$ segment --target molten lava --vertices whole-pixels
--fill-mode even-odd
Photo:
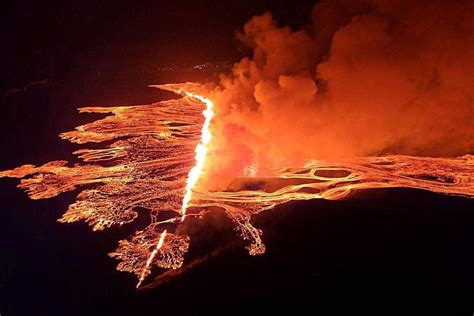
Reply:
[[[210,129],[210,123],[214,115],[213,108],[213,103],[211,100],[197,94],[189,92],[185,92],[187,96],[197,99],[205,104],[206,104],[206,109],[202,112],[205,118],[201,134],[201,142],[196,146],[195,153],[196,153],[195,157],[196,163],[189,173],[186,184],[185,193],[182,204],[181,212],[182,216],[181,221],[184,221],[186,213],[187,208],[191,199],[192,191],[194,188],[202,173],[208,150],[208,145],[212,137]]]
[[[155,248],[150,255],[142,272],[139,278],[139,281],[136,286],[138,289],[145,278],[150,272],[150,266],[157,253],[161,248],[163,245],[164,240],[166,236],[167,230],[164,230],[161,235],[159,240]]]
[[[99,143],[114,140],[110,145],[95,149],[83,149],[73,152],[85,163],[70,165],[65,161],[53,161],[42,166],[24,165],[16,169],[0,172],[0,177],[22,178],[19,187],[25,190],[32,199],[50,198],[86,185],[59,221],[64,222],[86,221],[95,231],[130,223],[137,218],[139,210],[148,209],[149,225],[126,240],[120,240],[117,248],[110,256],[120,260],[117,270],[136,273],[139,288],[150,273],[153,265],[166,269],[179,269],[184,263],[184,254],[188,251],[190,238],[176,229],[186,217],[198,216],[211,206],[222,208],[233,222],[240,236],[247,241],[249,253],[255,255],[264,253],[265,247],[261,239],[262,231],[251,224],[251,216],[291,200],[325,199],[334,200],[343,198],[353,191],[374,188],[403,187],[427,190],[441,193],[474,197],[474,157],[470,155],[454,158],[434,158],[403,156],[363,157],[334,161],[309,161],[281,170],[266,170],[249,166],[228,190],[221,192],[209,191],[196,186],[204,171],[211,135],[210,124],[214,114],[212,101],[203,96],[201,85],[188,83],[155,86],[185,95],[182,99],[164,101],[148,105],[109,107],[82,107],[79,112],[112,114],[104,118],[78,127],[73,131],[61,134],[61,138],[80,144],[91,142]],[[173,211],[177,216],[164,220],[157,220],[162,211]],[[197,213],[187,215],[187,208],[192,205]]]

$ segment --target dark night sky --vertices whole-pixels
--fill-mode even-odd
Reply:
[[[378,315],[473,315],[474,263],[473,240],[474,204],[472,200],[413,190],[374,190],[355,195],[344,201],[293,202],[257,216],[253,223],[264,230],[267,253],[259,257],[248,257],[241,241],[236,238],[228,219],[219,213],[206,217],[193,228],[191,238],[209,241],[208,249],[224,244],[231,245],[217,257],[195,268],[165,285],[148,291],[135,292],[135,276],[115,271],[116,261],[105,255],[116,247],[116,241],[132,233],[140,224],[94,233],[84,223],[60,224],[55,221],[74,200],[78,190],[53,199],[33,201],[15,187],[17,180],[1,179],[0,191],[0,316],[37,315],[89,315],[220,314],[309,314],[313,315],[366,314],[370,311]],[[3,41],[1,64],[2,114],[0,118],[0,171],[26,163],[39,164],[58,159],[72,159],[71,152],[80,147],[59,140],[58,134],[90,120],[92,116],[75,114],[77,106],[135,104],[155,101],[168,95],[145,86],[151,83],[200,79],[209,74],[190,72],[155,73],[152,68],[172,64],[192,65],[210,61],[235,61],[248,52],[239,48],[233,34],[252,16],[269,9],[283,25],[302,26],[308,18],[313,1],[233,1],[18,1],[7,4],[0,23]],[[38,85],[30,82],[47,79]]]
[[[4,44],[2,51],[2,85],[11,88],[28,80],[32,81],[48,78],[63,78],[76,72],[142,69],[150,69],[154,67],[172,64],[197,64],[208,61],[237,60],[243,53],[237,49],[234,32],[240,29],[248,19],[267,10],[271,11],[280,22],[292,26],[299,26],[307,20],[313,1],[255,1],[245,0],[219,1],[215,0],[195,1],[87,1],[18,1],[10,3],[3,11],[1,30]]]

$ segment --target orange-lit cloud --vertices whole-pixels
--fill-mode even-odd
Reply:
[[[238,38],[253,49],[253,56],[235,64],[230,75],[223,75],[212,96],[216,104],[216,115],[213,125],[213,156],[209,182],[216,184],[241,173],[246,166],[273,165],[298,159],[343,157],[389,153],[444,156],[459,155],[474,151],[474,38],[474,3],[463,1],[396,1],[362,0],[352,1],[334,0],[321,2],[313,8],[311,23],[304,30],[295,31],[277,25],[270,13],[252,18],[245,26]]]

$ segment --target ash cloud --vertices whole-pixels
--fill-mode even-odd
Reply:
[[[469,1],[441,1],[330,0],[319,2],[314,6],[310,21],[303,30],[295,30],[279,26],[269,13],[254,17],[246,24],[238,36],[241,41],[253,49],[252,57],[243,59],[233,67],[231,74],[221,76],[219,84],[211,94],[216,103],[216,118],[214,122],[213,164],[209,171],[212,184],[221,183],[241,173],[246,166],[276,167],[280,164],[303,159],[325,159],[390,153],[426,156],[452,156],[474,152],[474,3]]]

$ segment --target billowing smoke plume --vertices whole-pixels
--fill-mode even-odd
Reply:
[[[241,174],[246,167],[276,166],[280,163],[302,159],[335,158],[363,155],[375,155],[388,153],[433,156],[460,155],[474,151],[474,1],[458,1],[407,0],[403,1],[377,0],[322,0],[313,8],[311,26],[299,31],[277,26],[270,13],[252,18],[245,26],[238,38],[253,49],[253,56],[242,60],[234,66],[231,75],[222,76],[219,86],[213,92],[217,113],[214,122],[213,158],[208,179],[215,184],[215,179],[225,180],[224,175],[231,177]]]

